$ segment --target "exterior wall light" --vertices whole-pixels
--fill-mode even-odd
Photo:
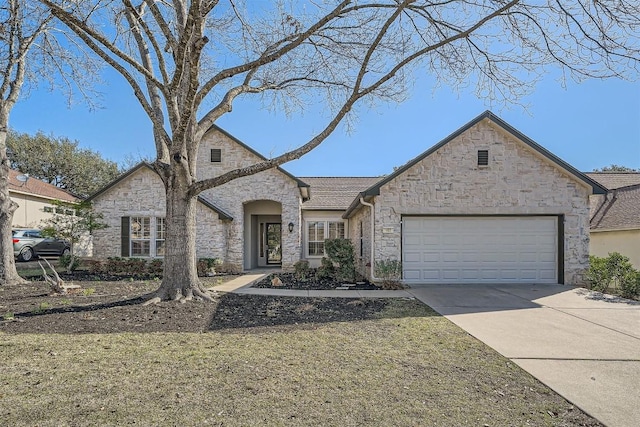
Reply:
[[[290,233],[293,232],[294,227],[294,223],[293,222],[289,222],[288,225],[288,229]]]

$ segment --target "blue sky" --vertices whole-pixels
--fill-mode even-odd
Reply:
[[[452,133],[488,108],[523,133],[578,169],[588,171],[614,163],[640,169],[640,82],[627,82],[619,80],[590,80],[580,84],[569,83],[566,89],[550,77],[537,85],[533,94],[519,102],[528,106],[494,106],[468,92],[457,94],[446,86],[434,92],[425,80],[418,81],[408,100],[398,105],[380,105],[374,109],[361,109],[353,132],[347,134],[344,128],[339,129],[319,147],[302,159],[284,165],[285,169],[297,176],[376,176],[392,172],[394,166],[400,166]],[[99,90],[103,93],[100,110],[90,111],[83,103],[68,108],[66,99],[61,95],[43,90],[33,90],[16,105],[10,117],[10,127],[20,132],[33,133],[39,130],[79,141],[81,146],[100,152],[104,157],[119,162],[127,156],[153,156],[154,150],[150,123],[125,83],[115,75]],[[217,122],[220,126],[267,157],[298,146],[326,124],[313,112],[289,118],[264,110],[254,101],[242,100],[234,106],[234,111]]]

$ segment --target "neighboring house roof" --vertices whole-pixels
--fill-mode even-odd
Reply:
[[[87,198],[87,201],[91,201],[98,197],[142,168],[147,168],[156,173],[155,169],[148,163],[143,161],[127,171],[105,186]],[[198,201],[218,214],[218,215],[221,220],[233,220],[233,217],[222,209],[218,207],[212,202],[199,195],[198,197]]]
[[[586,175],[610,190],[617,189],[617,188],[640,184],[640,172],[587,172]]]
[[[491,112],[487,110],[429,149],[399,168],[359,194],[353,201],[343,216],[344,218],[348,218],[355,209],[360,205],[359,201],[360,197],[376,196],[380,194],[381,187],[402,174],[418,163],[482,121],[487,119],[546,158],[592,188],[593,194],[605,194],[608,189],[562,160]]]
[[[36,178],[28,178],[26,182],[21,182],[16,177],[23,174],[21,172],[14,170],[9,170],[9,191],[17,193],[28,194],[52,200],[59,200],[69,202],[77,202],[79,199],[66,191],[59,188],[51,184],[42,181]]]
[[[379,181],[381,177],[302,177],[301,179],[311,187],[312,195],[311,199],[302,204],[302,209],[307,210],[346,210],[355,197],[362,191]]]
[[[595,209],[595,213],[590,221],[591,227],[591,231],[616,230],[640,229],[640,184],[618,188],[613,190],[605,196]]]
[[[215,130],[223,134],[245,149],[253,154],[263,160],[269,160],[258,152],[228,132],[218,126],[214,124],[206,131]],[[307,199],[311,196],[308,194],[309,184],[300,179],[296,177],[287,171],[278,166],[276,169],[295,181],[300,188],[304,199]]]

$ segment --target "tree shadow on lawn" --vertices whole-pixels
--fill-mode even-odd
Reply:
[[[346,322],[382,318],[417,317],[440,316],[418,300],[391,298],[340,298],[296,297],[222,293],[218,294],[214,303],[196,302],[179,303],[167,302],[146,306],[142,305],[144,292],[134,293],[126,297],[112,289],[110,295],[93,295],[89,297],[78,295],[53,296],[43,294],[41,289],[33,289],[20,299],[13,295],[2,295],[0,315],[7,317],[7,313],[13,313],[13,317],[3,321],[0,317],[0,332],[11,333],[49,333],[70,334],[131,332],[135,333],[231,331],[255,327],[297,328],[332,322]]]

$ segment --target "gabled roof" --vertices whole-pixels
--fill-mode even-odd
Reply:
[[[381,187],[404,173],[409,169],[447,144],[485,119],[490,121],[503,130],[528,146],[552,162],[592,188],[593,194],[605,194],[608,190],[603,186],[562,160],[491,112],[487,110],[429,149],[395,170],[392,174],[388,175],[358,195],[353,201],[343,216],[346,219],[359,205],[359,201],[360,197],[369,197],[379,195]]]
[[[26,182],[22,182],[17,179],[17,176],[22,175],[21,172],[14,170],[9,170],[9,177],[8,181],[9,191],[17,193],[28,194],[54,200],[59,200],[69,202],[78,202],[79,199],[66,191],[59,188],[51,184],[42,181],[36,178],[28,178]]]
[[[587,172],[586,175],[603,186],[611,190],[623,187],[640,184],[640,172]]]
[[[258,152],[225,130],[214,124],[215,125],[210,126],[207,132],[213,130],[217,131],[221,133],[236,143],[262,160],[269,160]],[[298,187],[308,189],[310,186],[306,183],[300,179],[296,177],[287,171],[278,166],[276,169],[287,176],[293,180],[297,183]],[[309,198],[308,193],[304,198]]]
[[[311,186],[313,197],[302,204],[302,210],[338,210],[343,211],[347,209],[357,194],[379,181],[381,177],[301,177],[303,181]]]
[[[91,201],[126,179],[142,168],[147,168],[155,173],[157,173],[150,163],[142,161],[135,166],[122,174],[114,180],[87,198],[87,201]],[[222,209],[218,207],[212,202],[199,195],[198,197],[198,201],[218,214],[219,219],[224,220],[233,220],[233,217]]]
[[[590,222],[592,231],[617,230],[640,229],[640,184],[623,187],[613,190],[594,208],[596,211]]]

